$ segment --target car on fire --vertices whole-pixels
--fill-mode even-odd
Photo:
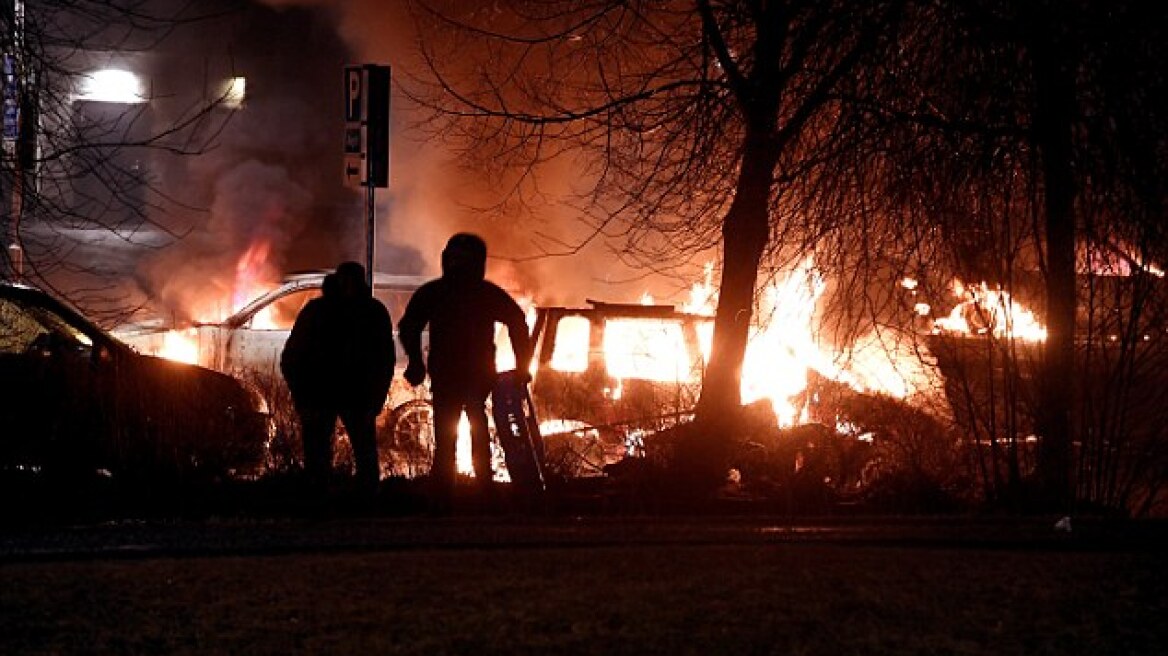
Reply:
[[[76,483],[79,477],[107,477],[119,482],[204,480],[257,475],[264,465],[266,426],[261,400],[232,377],[205,368],[139,354],[85,318],[80,313],[41,290],[20,284],[0,281],[0,476],[30,476]]]
[[[536,307],[533,333],[535,368],[532,391],[551,468],[573,476],[596,475],[625,457],[643,455],[645,437],[689,419],[696,404],[713,325],[713,317],[681,311],[670,305],[625,304],[588,300],[585,307]]]
[[[286,467],[297,460],[297,422],[288,390],[279,369],[280,356],[297,315],[310,300],[320,295],[324,279],[329,271],[320,270],[291,274],[275,287],[252,300],[226,319],[211,323],[198,323],[186,329],[174,330],[161,329],[156,326],[124,326],[115,330],[115,335],[142,353],[167,354],[169,339],[189,341],[190,353],[197,364],[236,377],[265,398],[271,408],[273,439],[269,455],[275,468]],[[433,445],[428,391],[425,387],[411,388],[401,376],[406,358],[395,338],[397,369],[384,410],[378,418],[378,429],[383,475],[417,476],[428,471]],[[415,290],[430,278],[417,276],[375,273],[373,280],[374,294],[387,308],[395,324]],[[424,334],[423,348],[428,344]]]
[[[558,463],[572,474],[587,475],[624,456],[637,453],[643,435],[674,424],[692,410],[703,365],[702,344],[712,329],[712,318],[677,311],[671,306],[590,302],[587,307],[535,307],[529,314],[535,348],[532,389],[538,416],[552,443],[566,446],[552,451],[552,456],[571,461]],[[288,275],[276,288],[264,293],[221,322],[198,324],[181,332],[194,343],[198,363],[239,378],[261,392],[272,407],[276,426],[273,459],[294,461],[296,421],[279,368],[279,357],[298,311],[319,294],[327,270]],[[413,477],[428,472],[433,450],[432,411],[427,387],[411,388],[400,375],[406,360],[397,343],[397,373],[377,425],[383,475]],[[396,324],[413,292],[429,278],[378,273],[374,277],[374,295],[386,305]],[[115,334],[145,353],[161,353],[173,331],[124,327]],[[505,329],[498,330],[499,354],[509,356]],[[502,453],[496,453],[496,464],[502,464]]]

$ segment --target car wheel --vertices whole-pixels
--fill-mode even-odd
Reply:
[[[399,406],[392,411],[384,429],[379,437],[383,459],[388,455],[388,462],[383,462],[382,470],[389,474],[413,478],[427,474],[431,469],[435,444],[433,429],[433,411],[431,403],[425,400],[411,400]]]

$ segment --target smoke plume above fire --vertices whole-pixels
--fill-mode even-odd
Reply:
[[[372,63],[392,66],[394,78],[391,105],[391,134],[390,189],[378,191],[379,248],[392,250],[403,244],[420,254],[424,273],[438,274],[438,255],[451,233],[466,230],[483,235],[490,248],[489,276],[512,289],[533,294],[539,303],[580,303],[590,296],[618,300],[635,299],[648,285],[655,294],[684,291],[686,284],[644,277],[646,272],[622,265],[600,241],[576,249],[592,231],[579,221],[576,212],[557,201],[571,196],[582,172],[570,162],[544,164],[539,171],[540,198],[547,201],[535,208],[527,201],[521,211],[499,211],[500,187],[508,187],[483,172],[425,124],[427,114],[402,93],[402,86],[410,77],[427,75],[427,68],[420,55],[414,19],[405,0],[263,0],[279,12],[305,10],[332,17],[352,63]],[[381,257],[379,266],[399,270],[392,258]],[[340,88],[339,67],[328,83]]]
[[[452,233],[468,229],[486,237],[492,254],[488,275],[508,287],[534,294],[539,302],[578,303],[591,296],[617,299],[635,297],[647,286],[640,273],[618,266],[599,244],[574,257],[538,257],[543,251],[532,234],[572,243],[575,225],[553,201],[524,217],[481,211],[496,201],[494,184],[421,124],[424,115],[401,93],[397,79],[408,77],[418,66],[413,23],[404,2],[361,2],[221,0],[202,9],[211,15],[223,8],[222,17],[183,25],[164,40],[150,61],[155,125],[167,125],[179,119],[197,97],[214,100],[215,80],[242,79],[244,101],[238,108],[214,108],[207,132],[212,146],[196,156],[153,155],[158,188],[170,196],[150,217],[178,237],[170,244],[141,258],[134,277],[155,311],[178,323],[220,320],[240,305],[243,296],[254,296],[293,271],[328,268],[346,259],[365,260],[365,215],[363,191],[342,186],[342,73],[346,64],[376,63],[392,65],[395,81],[392,99],[390,187],[376,192],[375,268],[383,272],[436,275],[440,248]],[[552,197],[567,188],[576,173],[565,168],[547,173],[541,183]]]

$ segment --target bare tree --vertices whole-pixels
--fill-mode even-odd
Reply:
[[[7,0],[0,4],[0,46],[4,59],[5,124],[3,161],[0,165],[6,278],[30,277],[47,286],[63,272],[91,274],[67,295],[80,304],[101,300],[111,287],[91,262],[79,262],[73,255],[77,234],[102,233],[117,240],[132,241],[142,230],[170,230],[157,221],[158,209],[174,203],[150,164],[154,154],[190,155],[205,152],[230,115],[216,111],[238,91],[208,78],[201,97],[180,99],[163,85],[152,87],[118,66],[145,59],[179,28],[215,17],[230,9],[224,3],[202,4],[181,1],[111,0]]]
[[[953,250],[950,257],[936,259],[967,280],[986,280],[1040,307],[1048,333],[1041,345],[1017,349],[1009,341],[995,346],[988,334],[981,385],[961,393],[975,444],[987,444],[986,489],[1017,493],[1023,477],[1036,468],[1045,507],[1067,509],[1075,498],[1114,505],[1117,495],[1086,489],[1136,463],[1119,454],[1137,441],[1146,450],[1154,440],[1142,426],[1160,414],[1133,387],[1147,384],[1145,364],[1158,361],[1154,344],[1135,348],[1132,337],[1151,337],[1162,292],[1154,264],[1163,256],[1162,230],[1156,227],[1165,192],[1156,163],[1166,144],[1162,111],[1154,109],[1165,83],[1158,64],[1165,25],[1164,16],[1133,3],[970,3],[917,3],[902,61],[891,63],[880,91],[882,118],[909,128],[893,139],[900,144],[880,194],[903,199],[897,210],[927,231],[930,224]],[[1023,463],[1018,438],[1038,436],[1037,462]],[[1001,461],[1005,475],[991,470]],[[1005,444],[1004,459],[993,452]]]
[[[620,237],[625,255],[643,263],[675,262],[687,255],[720,247],[722,264],[712,350],[697,408],[700,451],[725,449],[724,430],[738,414],[742,365],[754,310],[755,291],[764,257],[789,257],[806,250],[834,226],[821,223],[832,213],[810,205],[805,195],[833,170],[852,126],[842,119],[840,86],[893,34],[901,2],[849,3],[786,1],[585,2],[544,0],[459,12],[457,7],[423,2],[423,19],[445,29],[446,40],[431,39],[424,45],[439,94],[414,93],[443,112],[443,130],[457,130],[484,160],[503,170],[518,165],[517,193],[537,179],[532,164],[582,152],[589,171],[586,210],[593,219],[594,236]],[[717,469],[718,456],[705,460]]]

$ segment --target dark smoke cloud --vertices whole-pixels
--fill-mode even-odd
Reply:
[[[246,78],[246,104],[239,110],[216,109],[216,121],[226,126],[215,136],[213,149],[194,157],[157,157],[160,185],[179,201],[154,218],[187,236],[141,263],[138,277],[148,296],[161,302],[165,312],[181,319],[207,318],[186,315],[199,309],[192,299],[211,291],[229,297],[237,260],[258,241],[271,245],[264,273],[271,283],[290,271],[330,267],[344,259],[364,258],[364,215],[362,194],[342,186],[342,69],[354,57],[338,35],[335,13],[323,7],[274,7],[248,2],[223,2],[199,7],[208,13],[227,9],[222,18],[185,25],[167,39],[154,61],[156,123],[165,125],[190,108],[192,98],[216,98],[219,82],[236,75]],[[422,259],[412,247],[382,244],[379,249],[379,269],[410,273],[421,271]]]
[[[488,275],[512,287],[532,294],[542,303],[582,304],[587,297],[618,301],[636,301],[646,289],[659,297],[675,295],[679,287],[671,281],[645,277],[645,272],[626,268],[598,241],[576,255],[540,257],[549,250],[564,250],[557,243],[571,243],[587,233],[571,211],[554,199],[571,195],[582,174],[570,161],[541,171],[540,190],[549,202],[510,216],[482,210],[498,202],[499,183],[467,162],[442,139],[418,124],[425,115],[406,100],[397,85],[411,76],[426,77],[427,71],[418,54],[418,36],[406,0],[264,0],[271,6],[287,9],[310,8],[332,11],[340,34],[357,61],[392,65],[395,81],[391,122],[392,140],[391,187],[379,203],[381,244],[408,244],[422,252],[428,273],[437,273],[437,257],[446,239],[455,231],[474,231],[486,237],[492,255]],[[466,52],[464,56],[472,59],[476,53]]]

